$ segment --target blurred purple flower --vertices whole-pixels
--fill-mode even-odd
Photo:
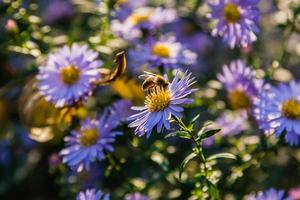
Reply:
[[[146,5],[148,2],[148,0],[137,0],[139,1],[133,0],[118,0],[117,3],[117,4],[119,7],[119,9],[115,10],[116,16],[118,19],[122,21],[126,19],[135,9],[146,6]]]
[[[290,197],[291,198],[295,200],[300,199],[300,187],[296,188],[294,188],[290,189],[288,193]]]
[[[0,139],[0,166],[5,166],[9,165],[11,158],[11,154],[12,154],[11,152],[10,141],[6,139],[2,139],[1,141]]]
[[[115,123],[116,125],[117,126],[121,124],[122,123],[127,123],[128,121],[128,117],[134,113],[133,110],[130,109],[133,105],[131,101],[127,100],[119,100],[114,103],[108,109],[110,113],[110,117],[111,123]]]
[[[259,18],[259,11],[257,5],[260,0],[218,0],[214,1],[210,1],[209,5],[213,11],[207,16],[211,19],[217,20],[217,24],[215,26],[212,31],[212,36],[222,36],[225,42],[232,48],[236,46],[246,46],[257,40],[255,33],[259,32],[258,24]]]
[[[63,163],[67,163],[71,168],[75,168],[79,172],[83,170],[83,169],[88,170],[90,169],[90,164],[96,160],[103,160],[105,156],[104,152],[105,150],[111,152],[114,150],[113,146],[110,144],[115,141],[115,137],[122,134],[122,132],[113,131],[116,125],[109,120],[108,112],[104,112],[104,114],[97,120],[87,119],[81,123],[81,127],[79,131],[72,131],[70,136],[65,137],[66,147],[59,153],[63,158]]]
[[[88,49],[88,46],[86,45],[73,44],[72,47],[65,46],[60,49],[56,52],[49,55],[47,61],[44,66],[39,67],[39,73],[37,77],[38,81],[38,88],[42,95],[44,95],[45,99],[55,104],[56,107],[62,107],[67,105],[71,105],[80,100],[86,100],[89,95],[91,95],[93,89],[95,85],[94,82],[98,79],[100,75],[98,69],[102,65],[102,61],[98,60],[97,61],[98,53]]]
[[[159,28],[164,24],[170,23],[174,21],[177,17],[177,13],[174,9],[158,7],[155,8],[151,7],[140,7],[142,8],[135,9],[124,21],[116,20],[112,21],[112,25],[111,27],[113,32],[127,40],[134,40],[134,39],[142,37],[143,33],[143,31],[150,31],[150,32]]]
[[[273,188],[269,189],[264,192],[260,192],[255,196],[251,196],[247,199],[250,200],[291,200],[293,199],[287,198],[285,198],[284,195],[284,191],[282,190],[278,190],[278,191]]]
[[[88,189],[84,191],[81,191],[77,196],[76,200],[108,200],[110,199],[109,194],[104,194],[102,191],[94,189]]]
[[[52,0],[54,1],[49,1],[50,3],[44,12],[44,13],[43,17],[47,25],[48,24],[53,24],[59,22],[63,22],[64,20],[71,19],[74,15],[75,14],[74,7],[68,0]]]
[[[216,122],[217,126],[221,128],[220,135],[225,136],[230,136],[238,134],[242,131],[248,130],[249,126],[247,119],[247,115],[242,111],[226,111],[228,112],[223,112],[216,120]]]
[[[292,81],[288,84],[282,83],[278,85],[278,87],[266,87],[261,93],[255,101],[254,115],[260,126],[264,130],[266,134],[270,134],[275,133],[276,137],[279,137],[283,134],[285,134],[285,141],[291,145],[298,145],[300,141],[300,100],[299,102],[300,94],[300,82]]]
[[[179,77],[179,71],[176,71],[176,74],[172,82],[165,88],[161,86],[157,86],[149,91],[145,99],[145,106],[132,107],[133,110],[139,111],[138,113],[133,115],[128,118],[134,121],[128,125],[131,127],[135,127],[135,134],[139,136],[143,136],[146,134],[147,137],[149,137],[154,127],[157,126],[157,132],[160,133],[163,127],[169,130],[170,128],[170,120],[173,116],[179,118],[183,118],[181,113],[184,109],[180,106],[183,104],[189,104],[193,102],[193,100],[186,97],[196,91],[196,89],[191,89],[190,86],[194,84],[194,78],[191,78],[192,73],[185,72],[181,79]]]
[[[130,57],[135,64],[135,65],[140,66],[144,64],[149,64],[149,67],[153,68],[162,67],[166,69],[173,68],[179,68],[179,67],[183,68],[189,65],[195,64],[197,60],[197,55],[193,52],[187,49],[180,43],[176,41],[174,37],[168,37],[166,38],[162,37],[158,40],[155,40],[152,38],[148,40],[146,44],[138,44],[137,47],[129,52]]]
[[[254,97],[256,97],[260,88],[262,87],[263,81],[255,78],[254,72],[250,67],[246,67],[245,61],[240,60],[230,62],[229,66],[225,65],[223,67],[223,73],[216,76],[223,84],[228,94],[228,99],[230,104],[233,109],[248,109],[252,107]]]
[[[182,43],[186,45],[191,50],[201,54],[209,50],[212,46],[213,45],[209,35],[206,34],[197,30],[197,27],[190,22],[183,20],[178,20],[171,25],[171,30],[175,35],[177,40]]]
[[[140,193],[132,193],[134,194],[130,194],[126,195],[125,200],[149,200],[151,199],[147,196]]]

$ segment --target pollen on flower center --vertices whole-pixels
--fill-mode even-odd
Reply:
[[[170,49],[167,45],[160,42],[157,42],[152,48],[152,53],[155,55],[162,57],[170,57]]]
[[[292,99],[293,100],[288,100],[283,102],[281,105],[281,110],[283,115],[288,118],[293,119],[300,119],[300,102],[297,101]]]
[[[233,3],[228,3],[224,8],[224,9],[223,13],[225,18],[229,23],[233,23],[238,22],[241,18],[241,14],[237,5]]]
[[[243,91],[237,89],[230,92],[230,93],[228,97],[230,104],[231,105],[233,109],[244,109],[249,108],[251,103],[249,98],[247,94]]]
[[[76,83],[79,80],[80,76],[80,71],[76,66],[72,65],[65,67],[62,69],[61,68],[60,75],[61,79],[64,83],[68,85],[72,85]]]
[[[149,92],[151,93],[149,93],[146,97],[145,102],[145,104],[148,108],[150,112],[156,112],[164,109],[169,105],[171,98],[171,94],[169,90],[158,87]]]
[[[90,129],[84,130],[81,137],[80,138],[80,143],[84,146],[91,146],[97,143],[99,136],[99,134],[96,128],[92,129]]]

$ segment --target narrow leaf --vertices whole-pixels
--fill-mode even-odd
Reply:
[[[165,138],[176,137],[178,137],[186,139],[191,139],[191,137],[188,132],[184,131],[175,131],[177,132],[170,133],[165,136]]]
[[[228,159],[232,159],[236,160],[237,159],[236,156],[230,153],[219,153],[212,155],[207,158],[207,161],[214,160],[222,158]]]
[[[181,176],[184,169],[190,160],[191,160],[197,156],[198,155],[193,152],[187,156],[183,161],[180,166],[179,175],[179,179],[181,179]]]
[[[201,134],[197,139],[198,140],[202,140],[210,137],[214,135],[220,131],[222,129],[213,129],[209,130]]]
[[[190,124],[194,124],[196,120],[200,117],[200,114],[196,115],[191,121]]]

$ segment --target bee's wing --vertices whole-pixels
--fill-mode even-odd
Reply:
[[[145,80],[146,78],[150,77],[154,77],[157,75],[151,72],[145,71],[144,70],[144,74],[141,75],[137,78]]]

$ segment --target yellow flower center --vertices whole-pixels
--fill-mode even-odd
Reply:
[[[127,3],[127,0],[117,0],[118,5],[119,4],[123,4]]]
[[[97,143],[99,136],[99,134],[96,128],[92,129],[90,129],[84,130],[81,137],[80,138],[80,143],[84,146],[91,146]]]
[[[230,104],[231,105],[233,109],[245,109],[250,107],[251,103],[249,98],[246,93],[240,90],[236,89],[231,92],[228,97]]]
[[[152,48],[152,54],[162,57],[170,57],[170,53],[171,53],[169,46],[167,46],[167,45],[160,42],[157,42]]]
[[[150,112],[156,112],[164,109],[169,105],[171,98],[171,94],[169,90],[168,89],[164,89],[160,87],[155,87],[157,88],[153,88],[146,97],[145,102],[145,104],[148,108]]]
[[[234,23],[238,22],[241,18],[241,14],[237,5],[233,3],[229,3],[224,7],[224,11],[223,11],[225,19],[230,23]]]
[[[283,115],[288,118],[293,119],[300,119],[300,103],[298,101],[291,99],[293,100],[288,100],[283,102],[281,106],[281,110]]]
[[[76,81],[77,83],[80,77],[80,71],[76,66],[72,65],[69,66],[65,67],[62,70],[61,68],[60,75],[61,79],[64,83],[68,85],[72,85],[76,83]]]
[[[135,25],[140,24],[140,23],[149,21],[150,15],[150,13],[148,12],[144,12],[146,13],[138,13],[132,14],[129,18],[130,21]]]

